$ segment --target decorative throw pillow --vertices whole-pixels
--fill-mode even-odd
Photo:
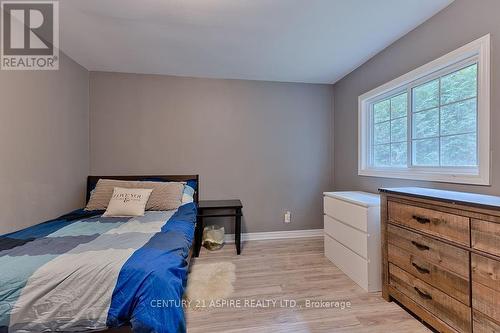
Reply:
[[[106,210],[103,216],[108,217],[139,216],[143,216],[145,211],[146,205],[153,190],[151,189],[135,189],[115,187],[113,193]]]
[[[114,187],[129,188],[140,188],[153,189],[153,191],[146,206],[146,210],[167,210],[176,209],[181,205],[182,195],[183,197],[184,184],[179,182],[162,182],[140,181],[125,181],[106,179],[100,179],[95,188],[85,209],[86,210],[105,210],[107,207],[113,193]]]

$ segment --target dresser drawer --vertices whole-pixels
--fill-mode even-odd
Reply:
[[[479,220],[472,219],[471,222],[472,247],[479,250],[490,253],[495,255],[500,256],[500,224]]]
[[[468,251],[462,249],[402,228],[389,224],[387,230],[387,239],[388,243],[406,251],[416,258],[438,266],[458,275],[464,279],[469,280],[469,265],[470,263]]]
[[[493,260],[476,254],[472,254],[472,300],[473,308],[480,312],[497,321],[500,322],[500,261]]]
[[[483,314],[475,310],[473,312],[473,332],[476,333],[496,333],[500,332],[500,323],[496,322],[490,318]]]
[[[388,246],[388,256],[389,262],[394,264],[399,267],[417,277],[421,280],[433,286],[458,300],[466,305],[470,306],[470,280],[450,272],[441,267],[430,262],[419,256],[410,253],[394,245],[390,244]]]
[[[391,201],[388,201],[388,218],[390,223],[401,224],[426,233],[444,238],[470,247],[470,231],[469,218],[452,214],[436,211],[431,209],[423,208]]]
[[[404,294],[449,325],[460,332],[471,332],[471,309],[465,305],[446,294],[390,263],[389,266],[389,284],[398,291]]]

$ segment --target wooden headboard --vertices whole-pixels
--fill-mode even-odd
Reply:
[[[200,183],[199,182],[199,175],[136,175],[132,176],[88,176],[87,181],[86,203],[90,198],[90,193],[97,183],[99,179],[107,179],[135,181],[165,181],[184,182],[192,180],[196,181],[197,185],[197,188],[194,195],[194,201],[198,203]]]

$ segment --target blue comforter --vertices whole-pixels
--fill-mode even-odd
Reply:
[[[131,325],[134,332],[185,332],[185,320],[181,301],[186,282],[189,250],[193,239],[197,207],[192,203],[181,206],[177,211],[159,212],[147,212],[144,217],[128,218],[106,218],[101,216],[101,212],[88,212],[79,210],[60,218],[0,237],[0,332],[27,332],[96,330]]]

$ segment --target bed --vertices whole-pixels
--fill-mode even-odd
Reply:
[[[132,327],[134,332],[185,332],[185,319],[181,300],[184,292],[193,246],[198,188],[194,195],[194,202],[182,204],[177,210],[165,211],[148,211],[143,217],[111,218],[102,217],[102,211],[87,211],[80,209],[50,221],[0,237],[0,332],[89,331],[99,331],[117,328]],[[99,179],[172,181],[194,182],[199,189],[198,175],[180,176],[89,176],[87,184],[87,201],[91,191]]]

